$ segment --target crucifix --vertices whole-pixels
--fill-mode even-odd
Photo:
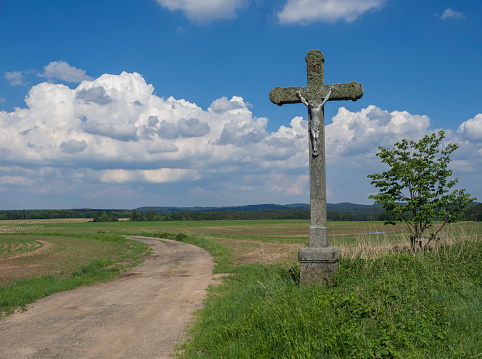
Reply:
[[[310,200],[311,222],[309,230],[309,248],[302,248],[298,255],[300,263],[300,278],[302,286],[314,283],[322,284],[330,279],[337,270],[339,254],[338,248],[328,246],[328,234],[326,214],[326,186],[325,151],[324,106],[327,101],[348,100],[355,101],[363,96],[363,90],[362,85],[354,81],[347,83],[324,85],[324,56],[320,50],[310,50],[305,58],[307,66],[307,86],[299,87],[276,87],[270,91],[270,101],[280,106],[284,104],[302,103],[308,107],[310,190]]]

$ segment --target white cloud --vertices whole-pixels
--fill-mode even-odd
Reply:
[[[166,139],[186,138],[195,137],[202,137],[210,132],[210,128],[207,122],[202,122],[198,119],[194,118],[186,119],[182,118],[177,121],[173,123],[173,122],[162,121],[162,123],[160,123],[158,133],[159,137]],[[151,126],[152,128],[156,126]]]
[[[336,115],[332,118],[332,123],[326,126],[326,147],[330,149],[327,153],[328,158],[336,158],[342,156],[373,156],[377,151],[379,146],[390,146],[404,138],[417,140],[429,132],[430,121],[428,117],[424,115],[412,115],[405,111],[394,111],[390,113],[382,110],[375,106],[371,105],[359,112],[351,112],[341,107]]]
[[[475,117],[464,122],[458,127],[457,132],[461,134],[462,136],[470,141],[478,142],[482,142],[482,114],[477,114]]]
[[[176,168],[179,162],[188,169],[208,163],[241,162],[246,163],[248,157],[254,160],[270,156],[287,158],[296,155],[297,151],[288,152],[298,147],[297,142],[307,140],[292,135],[288,126],[275,133],[267,133],[267,118],[255,119],[242,98],[234,97],[230,100],[223,98],[214,101],[207,111],[185,100],[163,99],[153,94],[154,90],[138,73],[123,73],[119,75],[104,75],[92,81],[83,81],[75,90],[63,85],[45,82],[31,88],[26,99],[27,108],[18,108],[12,112],[0,112],[0,149],[3,163],[22,163],[26,166],[41,167],[47,165],[62,166],[68,160],[70,167],[84,167],[96,169],[108,166],[126,170],[142,170]],[[296,141],[280,150],[277,144],[290,139]]]
[[[287,24],[293,23],[306,24],[316,22],[325,22],[332,23],[341,20],[348,22],[352,22],[364,13],[370,10],[378,9],[384,5],[385,0],[288,0],[281,12],[277,13],[280,23]]]
[[[75,83],[80,82],[84,80],[91,80],[92,78],[86,75],[86,71],[69,65],[66,61],[57,61],[51,62],[46,66],[44,68],[44,73],[38,76],[53,80],[61,80],[67,82]]]
[[[5,72],[5,77],[10,83],[10,85],[22,85],[23,83],[23,76],[21,72],[19,71],[15,71],[11,72]]]
[[[244,6],[247,0],[208,0],[210,1],[202,0],[156,0],[160,5],[167,8],[172,11],[180,10],[191,20],[195,22],[207,22],[219,19],[230,19],[235,17],[238,9]]]
[[[268,131],[268,118],[255,118],[242,97],[215,99],[206,111],[185,99],[161,98],[154,94],[154,89],[140,74],[123,72],[119,75],[103,75],[96,79],[84,81],[73,89],[61,84],[45,82],[32,87],[26,98],[26,107],[9,112],[0,111],[0,187],[8,189],[4,203],[13,203],[21,208],[46,207],[41,204],[29,204],[28,199],[38,198],[55,207],[85,207],[106,205],[123,208],[139,205],[164,203],[182,198],[186,205],[225,204],[270,202],[287,203],[308,201],[308,122],[299,116],[274,131]],[[380,161],[375,156],[378,146],[391,146],[401,138],[416,139],[431,131],[429,117],[401,111],[387,112],[375,106],[369,106],[357,112],[351,112],[342,107],[326,127],[326,145],[329,192],[349,196],[352,185],[342,183],[348,179],[365,177],[377,169]],[[481,131],[482,113],[460,125],[458,132],[450,132],[450,138],[461,145],[457,165],[459,170],[476,175],[481,171],[482,146]],[[340,180],[335,175],[340,171],[348,172]],[[129,203],[121,202],[128,200],[119,193],[128,193]],[[360,196],[364,193],[359,190],[353,195]]]
[[[80,141],[76,141],[76,140],[71,139],[66,142],[64,140],[60,145],[59,147],[61,151],[67,153],[71,153],[82,152],[87,146],[87,144],[85,140]]]
[[[457,20],[464,19],[465,17],[465,16],[462,12],[450,9],[451,8],[447,8],[442,14],[440,17],[442,20],[449,19],[453,19]]]
[[[247,108],[246,107],[246,105],[241,97],[234,97],[230,100],[228,100],[226,96],[216,100],[212,102],[209,108],[209,110],[213,111],[217,113],[222,113],[234,110]]]
[[[108,170],[103,170],[99,172],[99,177],[102,182],[113,183],[140,182],[158,183],[179,182],[185,180],[196,181],[199,177],[197,171],[185,169],[171,168],[164,168],[156,170],[126,170],[122,169]]]
[[[34,182],[30,179],[26,177],[20,176],[7,176],[9,175],[0,177],[0,185],[5,185],[24,186],[29,185],[33,183]]]
[[[259,143],[267,137],[266,127],[268,120],[265,118],[260,118],[241,125],[234,121],[227,123],[225,123],[223,129],[219,138],[217,139],[216,144],[222,145],[226,145],[230,144],[238,146],[245,146],[249,144]]]

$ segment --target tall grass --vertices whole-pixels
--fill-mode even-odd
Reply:
[[[256,265],[238,266],[232,275],[224,279],[225,285],[211,288],[211,293],[192,330],[192,336],[183,347],[182,358],[445,358],[473,358],[482,356],[482,247],[480,237],[472,238],[460,233],[435,247],[414,253],[401,246],[386,246],[381,250],[366,251],[361,237],[359,251],[346,252],[341,256],[338,275],[330,286],[299,287],[299,267],[297,263],[270,266]]]

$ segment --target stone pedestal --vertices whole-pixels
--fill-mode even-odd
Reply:
[[[333,276],[336,272],[338,267],[339,253],[338,248],[334,247],[316,248],[309,247],[309,248],[302,248],[298,254],[298,258],[300,263],[300,282],[303,286],[315,284],[319,284],[321,285],[331,281]]]

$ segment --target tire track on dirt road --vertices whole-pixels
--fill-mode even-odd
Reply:
[[[141,264],[112,282],[80,287],[71,291],[54,294],[27,306],[27,311],[15,314],[0,321],[0,358],[126,358],[168,358],[175,345],[182,341],[187,326],[193,319],[193,313],[202,307],[202,302],[205,296],[205,290],[213,281],[212,271],[214,266],[211,255],[199,247],[176,241],[143,237],[129,237],[147,244],[153,249],[154,253]]]

